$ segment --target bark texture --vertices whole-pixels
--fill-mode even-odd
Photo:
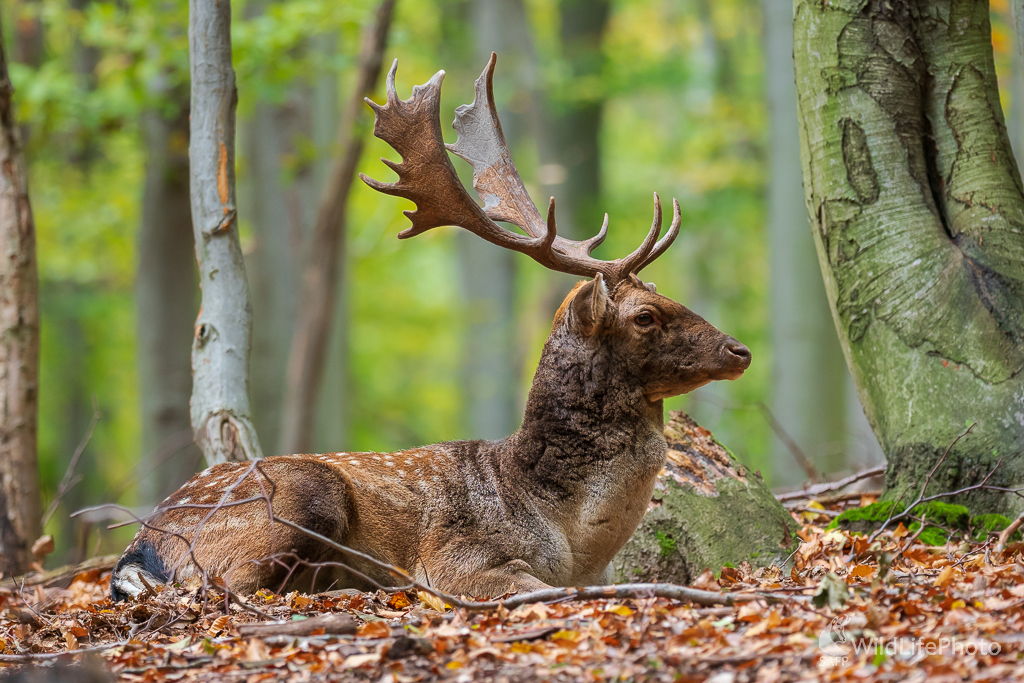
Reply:
[[[141,225],[138,240],[138,265],[136,282],[139,389],[142,405],[142,442],[149,472],[141,486],[145,502],[155,504],[175,490],[195,473],[199,452],[182,436],[190,434],[189,398],[192,384],[190,361],[191,335],[189,331],[195,318],[198,303],[190,210],[188,148],[189,135],[188,102],[184,92],[175,98],[176,112],[152,110],[142,114],[147,163]]]
[[[214,0],[190,0],[189,37],[191,70],[190,183],[193,229],[203,302],[195,324],[192,354],[193,384],[191,403],[191,421],[195,439],[209,464],[257,458],[263,454],[252,422],[249,398],[249,363],[252,323],[243,256],[239,242],[235,189],[235,111],[237,100],[230,39],[231,4]]]
[[[669,449],[667,465],[659,474],[649,509],[633,536],[613,560],[612,567],[616,582],[648,581],[689,583],[705,569],[717,572],[727,563],[734,567],[745,560],[755,566],[782,565],[798,544],[792,518],[772,494],[762,479],[744,467],[703,428],[681,411],[673,411],[664,432]]]
[[[25,572],[32,559],[31,546],[41,533],[41,515],[37,474],[37,437],[39,340],[38,280],[35,251],[35,228],[28,194],[26,169],[12,103],[13,88],[8,75],[7,59],[0,26],[0,404],[0,572],[7,575]]]
[[[846,444],[846,369],[819,272],[813,241],[808,231],[802,192],[792,34],[793,9],[791,0],[763,0],[765,22],[766,88],[770,106],[770,170],[768,184],[768,221],[771,273],[771,330],[773,357],[771,405],[774,416],[820,472],[826,473],[844,469]],[[771,485],[793,487],[806,481],[805,473],[783,441],[776,437],[773,441]]]
[[[396,0],[384,0],[378,8],[374,22],[365,30],[358,74],[348,111],[338,133],[338,148],[342,151],[333,168],[321,202],[313,234],[309,261],[304,271],[299,309],[288,359],[279,449],[283,454],[311,451],[317,402],[328,354],[328,341],[336,308],[336,295],[343,268],[348,197],[370,127],[370,114],[362,99],[371,95],[379,79]]]
[[[841,2],[826,4],[796,0],[794,34],[805,196],[832,311],[863,405],[890,463],[885,482],[889,497],[919,485],[957,435],[976,420],[977,428],[953,447],[948,460],[932,480],[934,490],[951,490],[978,482],[1002,459],[992,482],[1019,483],[1024,477],[1024,385],[1024,193],[1006,133],[994,70],[987,2],[968,0],[936,2]],[[969,497],[981,511],[1017,511],[1023,506],[1018,498],[978,491]]]

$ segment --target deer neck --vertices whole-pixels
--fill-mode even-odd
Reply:
[[[546,343],[531,389],[522,426],[508,441],[507,461],[522,472],[536,494],[551,501],[569,504],[574,500],[582,502],[588,491],[614,495],[603,482],[611,477],[625,486],[642,489],[653,482],[664,461],[666,447],[663,435],[663,403],[646,401],[639,383],[626,370],[628,364],[617,360],[613,351],[605,346],[589,347],[582,341],[566,333],[555,331]]]

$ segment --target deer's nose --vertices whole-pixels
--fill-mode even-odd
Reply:
[[[744,368],[748,367],[751,361],[751,353],[747,346],[732,338],[729,338],[724,345],[725,352],[732,358],[740,362]]]

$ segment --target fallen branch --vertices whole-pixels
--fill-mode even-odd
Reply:
[[[1006,528],[999,535],[995,549],[996,553],[1001,553],[1004,549],[1009,539],[1021,526],[1024,521],[1024,511],[1022,511],[1020,515]]]
[[[29,574],[22,576],[8,578],[0,581],[0,589],[9,588],[16,588],[22,585],[29,587],[39,585],[51,584],[67,578],[72,578],[81,573],[97,569],[101,571],[111,570],[120,556],[116,555],[106,555],[88,559],[80,563],[62,566],[42,573]]]
[[[0,654],[0,662],[17,663],[35,661],[40,661],[74,656],[86,653],[103,651],[127,644],[130,641],[118,641],[106,644],[62,652],[40,653],[31,653],[7,655],[8,654]]]
[[[884,474],[887,467],[883,465],[858,472],[841,480],[813,485],[803,490],[784,493],[774,496],[781,502],[811,498],[824,493],[839,490],[864,479]]]
[[[314,631],[321,630],[326,634],[346,635],[355,634],[359,624],[358,620],[345,613],[331,613],[316,617],[297,621],[243,624],[236,627],[239,634],[244,637],[295,636],[312,636]]]

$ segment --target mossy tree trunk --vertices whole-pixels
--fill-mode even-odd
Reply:
[[[649,509],[636,531],[612,562],[613,578],[619,582],[649,581],[690,583],[706,569],[718,572],[725,565],[736,567],[745,562],[755,566],[782,565],[796,547],[796,522],[774,497],[760,476],[747,470],[707,431],[681,411],[674,411],[664,431],[669,448],[668,460],[658,479]]]
[[[979,482],[1002,459],[993,483],[1019,484],[1024,477],[1024,298],[1024,193],[1005,129],[994,68],[987,1],[891,2],[845,1],[827,3],[795,1],[795,55],[805,195],[833,317],[865,411],[888,457],[887,496],[897,497],[908,488],[912,497],[953,440],[973,421],[978,423],[972,433],[959,441],[933,479],[934,490],[952,490]],[[1016,511],[1023,505],[1019,497],[976,491],[967,503],[981,511]]]

